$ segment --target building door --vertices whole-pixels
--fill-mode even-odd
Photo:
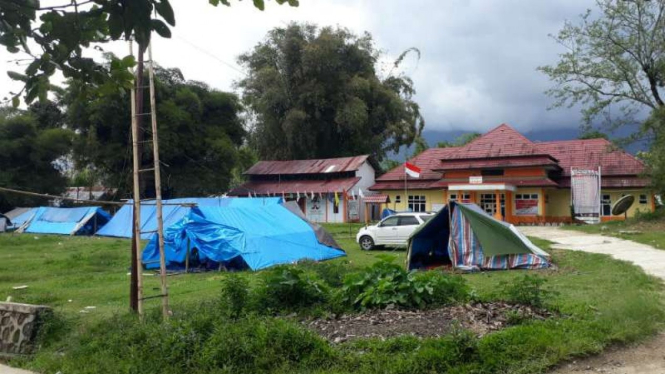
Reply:
[[[495,194],[481,194],[480,205],[483,210],[490,215],[493,216],[497,213],[496,198]],[[500,195],[501,212],[501,216],[505,217],[505,193]]]
[[[480,203],[481,208],[488,214],[492,216],[494,216],[496,212],[496,202],[495,195],[493,194],[481,194]]]

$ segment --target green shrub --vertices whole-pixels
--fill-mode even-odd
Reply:
[[[349,262],[347,261],[324,262],[306,261],[298,264],[298,267],[306,271],[310,271],[316,274],[320,280],[321,280],[331,287],[342,287],[345,276],[353,270]]]
[[[295,311],[320,305],[326,302],[329,297],[329,289],[324,283],[304,272],[303,270],[293,266],[282,266],[273,268],[261,273],[261,282],[255,291],[255,309],[262,313],[269,313]]]
[[[471,291],[465,279],[460,276],[454,275],[449,275],[439,271],[427,271],[423,272],[417,272],[412,275],[412,281],[417,288],[424,288],[431,289],[432,293],[428,292],[423,295],[423,299],[428,306],[434,306],[447,305],[468,300],[471,296]]]
[[[665,209],[660,208],[653,211],[655,212],[637,210],[635,214],[635,220],[640,221],[644,221],[648,222],[653,221],[665,220]]]
[[[501,295],[506,301],[518,304],[528,305],[539,308],[543,308],[549,299],[550,299],[558,294],[556,292],[546,289],[542,286],[546,283],[546,279],[538,276],[526,274],[523,277],[517,278],[511,283],[503,281],[499,283],[503,288],[501,292]]]
[[[236,273],[229,273],[224,279],[222,283],[221,296],[221,300],[223,307],[226,307],[229,312],[229,315],[233,318],[238,318],[247,307],[248,305],[250,295],[249,284],[246,278]]]
[[[400,307],[409,308],[442,305],[465,299],[468,295],[468,288],[465,281],[460,277],[452,277],[439,272],[432,272],[422,273],[406,271],[403,267],[395,264],[385,257],[364,271],[350,274],[345,278],[344,285],[341,290],[342,296],[342,301],[356,309],[381,309],[391,305]]]

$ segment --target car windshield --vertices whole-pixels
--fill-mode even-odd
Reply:
[[[420,216],[420,217],[422,221],[423,219],[423,222],[427,222],[428,221],[434,217],[434,215],[424,215]]]

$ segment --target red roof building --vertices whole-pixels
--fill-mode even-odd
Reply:
[[[571,169],[601,170],[601,214],[604,220],[624,218],[611,216],[611,205],[623,195],[635,194],[635,203],[628,212],[630,216],[638,211],[652,211],[655,207],[653,194],[649,189],[649,180],[643,177],[644,165],[640,160],[618,148],[605,139],[599,139],[541,142],[532,142],[507,124],[502,124],[464,146],[429,149],[408,161],[422,169],[419,179],[407,177],[402,165],[377,178],[371,189],[389,196],[395,210],[437,210],[450,199],[477,203],[490,214],[513,223],[562,222],[571,221],[570,203]]]
[[[297,201],[306,217],[315,222],[341,222],[358,221],[365,216],[365,204],[361,204],[359,197],[361,193],[365,196],[371,194],[368,188],[375,184],[375,170],[366,154],[361,156],[324,159],[277,161],[260,161],[243,173],[249,181],[230,191],[227,195],[240,197],[271,196],[283,197],[287,201]],[[378,217],[379,213],[378,208],[367,212],[368,217]]]

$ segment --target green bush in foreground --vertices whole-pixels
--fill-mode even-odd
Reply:
[[[427,272],[408,272],[404,268],[384,258],[362,272],[350,274],[345,278],[341,296],[343,302],[358,310],[384,308],[391,305],[404,308],[423,308],[433,306],[438,306],[465,300],[468,296],[469,290],[463,278],[449,275],[437,271]]]
[[[525,274],[521,277],[515,279],[511,282],[502,281],[499,286],[503,287],[501,295],[506,301],[518,304],[528,305],[538,308],[544,308],[547,301],[552,299],[557,293],[543,287],[547,280],[545,278],[534,275]]]

